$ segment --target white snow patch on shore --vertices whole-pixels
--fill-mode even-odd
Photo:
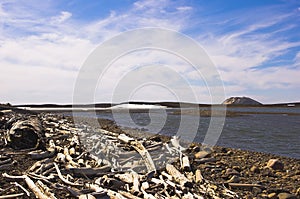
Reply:
[[[164,109],[168,107],[159,105],[154,105],[138,104],[119,104],[121,105],[116,105],[111,107],[111,109]]]

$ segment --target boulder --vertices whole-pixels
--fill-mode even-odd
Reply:
[[[280,159],[270,159],[267,164],[267,168],[268,167],[274,170],[282,170],[284,169],[284,165],[283,163],[278,160]]]

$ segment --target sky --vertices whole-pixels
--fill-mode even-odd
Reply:
[[[224,99],[233,96],[247,96],[264,103],[296,102],[300,100],[300,0],[229,0],[225,1],[217,0],[208,1],[200,0],[142,0],[138,1],[128,0],[62,0],[58,1],[44,0],[0,0],[0,103],[22,104],[31,103],[57,103],[64,104],[73,102],[74,88],[79,73],[83,65],[93,51],[104,42],[127,31],[144,28],[155,27],[177,32],[190,38],[199,44],[205,51],[217,70],[224,87]],[[205,81],[205,70],[199,76],[192,69],[191,65],[179,57],[166,52],[149,50],[143,50],[133,52],[114,61],[99,80],[93,102],[109,102],[116,93],[116,89],[121,83],[126,91],[126,81],[135,81],[135,77],[151,83],[145,85],[136,85],[135,89],[129,91],[129,100],[162,101],[182,100],[179,96],[184,95],[187,89],[191,89],[196,96],[193,102],[204,103],[211,103],[213,96]],[[130,74],[131,80],[119,80],[126,74]],[[158,79],[168,83],[162,85],[153,81]],[[188,82],[188,88],[182,85]]]

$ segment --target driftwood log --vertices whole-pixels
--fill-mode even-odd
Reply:
[[[144,161],[147,168],[148,172],[156,172],[155,164],[154,163],[149,152],[148,151],[143,145],[142,143],[124,134],[120,134],[118,137],[118,139],[130,145],[131,146],[140,154]]]
[[[20,120],[14,123],[12,127],[7,134],[7,140],[12,148],[17,149],[34,149],[38,147],[40,141],[41,133],[42,130],[40,121],[36,118],[31,118],[27,120]]]

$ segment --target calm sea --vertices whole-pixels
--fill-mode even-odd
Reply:
[[[236,148],[269,153],[291,157],[300,159],[300,108],[294,107],[281,107],[283,108],[265,107],[259,108],[255,107],[251,108],[247,107],[229,108],[226,110],[245,114],[232,117],[226,117],[224,125],[222,128],[221,135],[217,141],[217,145],[228,147]],[[167,109],[166,111],[158,110],[152,110],[150,116],[148,112],[131,112],[129,115],[125,112],[121,111],[113,114],[111,113],[97,113],[98,118],[117,120],[117,124],[123,127],[128,127],[142,129],[154,133],[158,133],[166,135],[176,135],[183,117],[187,123],[191,123],[191,125],[183,125],[183,130],[189,137],[189,133],[195,130],[194,124],[197,124],[196,132],[191,133],[195,136],[194,141],[202,143],[207,132],[211,119],[210,117],[200,117],[195,115],[179,114],[173,114],[179,109]],[[89,116],[89,112],[82,112],[82,116]],[[163,121],[165,117],[167,121]],[[160,126],[163,122],[164,126]],[[153,128],[157,126],[160,128]]]

